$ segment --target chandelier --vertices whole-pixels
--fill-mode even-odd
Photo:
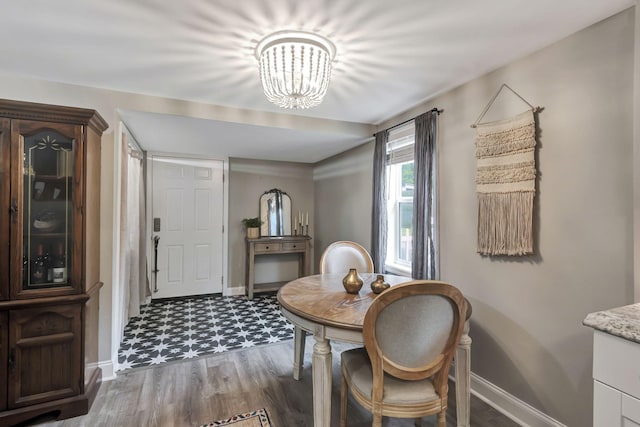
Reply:
[[[269,35],[260,41],[256,47],[255,54],[259,62],[260,76],[264,92],[269,101],[281,107],[305,109],[320,104],[328,88],[331,70],[331,63],[335,55],[335,46],[326,38],[310,33],[298,31],[281,31]]]

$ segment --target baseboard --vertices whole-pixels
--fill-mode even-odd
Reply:
[[[234,287],[228,287],[224,289],[224,296],[232,296],[243,295],[245,294],[245,290],[244,286],[236,286]]]
[[[566,427],[566,426],[523,401],[479,376],[471,372],[471,393],[509,418],[520,425],[526,427]]]
[[[109,361],[104,361],[98,362],[98,367],[101,368],[102,372],[102,380],[103,382],[112,380],[116,378],[115,372],[114,370],[114,366],[111,360],[107,360]]]

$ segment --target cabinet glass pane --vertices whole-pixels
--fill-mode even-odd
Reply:
[[[23,212],[23,289],[31,289],[67,286],[70,269],[72,237],[72,179],[74,172],[74,140],[52,130],[46,130],[24,138],[24,158],[23,173],[24,177]]]

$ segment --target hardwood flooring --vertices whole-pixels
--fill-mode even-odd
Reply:
[[[309,427],[313,426],[312,413],[311,352],[313,340],[310,336],[307,340],[304,375],[300,382],[292,379],[293,342],[282,343],[213,355],[201,358],[133,370],[119,374],[115,380],[103,383],[88,415],[61,421],[38,420],[29,424],[44,427],[94,427],[147,426],[170,427],[197,426],[244,412],[264,407],[268,411],[273,427]],[[473,427],[510,427],[518,425],[480,400],[472,396],[471,409],[471,423]],[[333,353],[332,427],[339,425],[339,401],[340,385],[339,352],[350,347],[346,344],[332,343]],[[353,427],[371,426],[371,416],[350,398],[348,410],[348,426]],[[447,421],[447,426],[455,426],[455,394],[451,383]],[[382,424],[387,427],[413,426],[413,420],[385,418]],[[435,426],[435,417],[425,417],[423,426]]]

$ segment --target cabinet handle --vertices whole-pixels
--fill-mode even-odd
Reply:
[[[269,249],[269,246],[266,246],[266,249]]]
[[[17,202],[14,198],[11,203],[10,209],[12,216],[13,219],[15,219],[18,212],[18,207]]]
[[[15,364],[15,350],[13,347],[10,351],[8,362],[8,364],[10,371],[13,371]]]

